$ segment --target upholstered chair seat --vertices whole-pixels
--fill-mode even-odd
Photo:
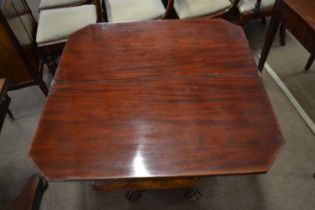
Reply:
[[[251,12],[255,9],[255,7],[257,0],[240,0],[238,7],[240,13],[244,13]],[[261,1],[260,10],[263,10],[261,11],[272,8],[276,0],[263,0]]]
[[[174,8],[176,12],[180,19],[184,19],[195,18],[205,16],[211,16],[211,14],[218,13],[218,12],[226,10],[232,6],[232,5],[231,1],[227,0],[175,0],[174,3]]]
[[[39,6],[39,8],[40,10],[45,9],[57,8],[61,7],[65,7],[74,5],[78,5],[83,4],[87,2],[86,0],[41,0]]]
[[[107,17],[108,22],[117,22],[134,21],[138,21],[154,19],[162,18],[166,10],[161,0],[104,0],[106,9]]]
[[[39,47],[66,41],[69,35],[74,32],[90,24],[96,23],[97,19],[97,15],[95,5],[82,5],[82,6],[63,8],[56,9],[42,10],[39,15],[39,19],[36,38],[36,42]]]

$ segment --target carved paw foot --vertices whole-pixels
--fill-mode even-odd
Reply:
[[[142,192],[138,190],[133,190],[131,191],[127,191],[125,195],[126,199],[131,202],[135,202],[137,201],[141,198],[141,194]]]
[[[185,194],[184,194],[187,199],[192,202],[196,202],[200,200],[201,198],[201,193],[198,191],[200,190],[189,188],[187,190],[186,188]]]

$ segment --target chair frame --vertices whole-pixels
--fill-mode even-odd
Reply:
[[[36,40],[36,32],[37,30],[38,24],[36,20],[32,14],[29,6],[26,0],[22,0],[24,6],[26,10],[30,17],[31,23],[32,21],[33,26],[36,30],[33,30],[35,34],[32,34],[36,47],[39,59],[39,66],[40,72],[43,72],[44,64],[46,64],[51,74],[54,75],[58,65],[56,61],[58,55],[59,56],[60,55],[65,45],[66,41],[55,44],[53,44],[45,46],[38,46],[35,40]]]
[[[249,21],[253,19],[257,19],[261,18],[263,19],[272,15],[273,11],[273,7],[269,8],[265,9],[267,10],[262,11],[260,7],[261,7],[261,1],[263,0],[257,0],[255,6],[255,8],[251,11],[244,13],[239,13],[238,11],[238,18],[240,22],[241,27],[242,26],[246,25]],[[239,3],[240,0],[238,0]]]
[[[49,8],[46,9],[60,8],[71,7],[75,6],[79,6],[92,3],[93,0],[85,0],[83,1],[79,2],[81,3],[76,3],[63,6],[57,6]],[[42,10],[47,10],[45,9],[39,9]]]
[[[261,1],[263,0],[257,0],[255,6],[255,7],[252,11],[244,13],[240,13],[238,10],[238,14],[237,14],[240,25],[243,27],[251,20],[257,19],[261,19],[263,23],[266,23],[266,17],[272,16],[272,15],[274,11],[274,6],[273,6],[262,11],[261,8]],[[284,46],[286,42],[286,37],[285,26],[286,25],[282,24],[280,26],[280,45],[283,46]],[[238,0],[238,4],[239,2],[241,0]]]
[[[33,79],[32,81],[23,82],[9,89],[11,89],[12,90],[25,87],[32,85],[38,85],[45,96],[49,95],[48,94],[48,88],[44,81],[43,80],[43,72],[39,65],[40,61],[39,59],[34,61],[34,67],[32,62],[25,58],[26,54],[23,49],[11,28],[8,22],[6,21],[4,16],[0,10],[0,21],[3,25],[5,29],[12,39],[16,46],[23,59],[29,68],[34,70],[35,71],[30,71],[30,73]],[[32,34],[31,34],[26,30],[27,26],[24,22],[20,19],[21,22],[28,35],[32,42],[31,41],[30,49],[34,50],[34,56],[38,58],[37,52],[37,48],[34,37],[35,37],[36,33]],[[30,16],[30,20],[32,23],[31,15],[32,15],[31,11],[26,8],[23,1],[20,1],[22,4],[25,10],[23,13],[19,12],[14,2],[12,0],[10,3],[14,12],[17,17],[20,15],[26,14],[29,18]],[[36,28],[32,26],[32,31]],[[38,68],[38,70],[36,70],[33,68]]]
[[[49,45],[39,46],[35,43],[37,50],[40,62],[39,67],[41,72],[43,72],[43,69],[45,63],[48,67],[48,68],[52,75],[54,75],[57,68],[58,64],[56,61],[57,59],[61,54],[64,48],[67,41],[66,40],[58,42]],[[22,0],[26,10],[29,12],[31,20],[35,28],[37,29],[38,24],[31,12],[30,8],[26,0]],[[33,34],[34,40],[35,40],[37,30],[34,30],[35,34]]]
[[[19,195],[13,202],[9,204],[9,210],[39,210],[42,197],[44,192],[47,188],[48,186],[48,182],[42,177],[36,174],[33,174],[28,180],[25,186]]]
[[[61,6],[57,6],[49,8],[46,9],[53,9],[60,8],[71,7],[80,6],[82,5],[94,3],[96,5],[97,9],[97,18],[98,22],[101,21],[100,5],[100,4],[99,0],[86,0],[82,1],[83,2],[67,5]],[[47,10],[45,9],[39,9],[39,11],[43,10]]]

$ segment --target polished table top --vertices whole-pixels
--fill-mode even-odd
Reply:
[[[85,29],[71,37],[66,46],[58,69],[54,79],[57,81],[89,81],[149,78],[170,77],[182,77],[218,75],[245,74],[257,75],[252,54],[242,29],[237,26],[229,24],[221,20],[211,22],[207,21],[162,21],[113,24],[95,25]]]
[[[274,160],[283,142],[279,128],[261,80],[258,76],[255,64],[246,39],[241,28],[221,20],[199,20],[175,21],[153,21],[138,23],[104,24],[92,25],[71,36],[62,56],[60,66],[55,77],[56,82],[51,89],[30,152],[31,157],[49,180],[80,180],[177,177],[190,177],[229,174],[240,174],[266,172]]]

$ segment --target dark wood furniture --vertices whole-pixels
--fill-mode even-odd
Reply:
[[[38,175],[34,174],[28,180],[25,186],[18,197],[11,203],[7,209],[8,210],[39,210],[40,208],[40,204],[42,197],[43,194],[47,187],[47,183],[43,178]]]
[[[32,36],[35,32],[32,27],[32,23],[28,17],[28,11],[24,10],[22,1],[0,0],[0,46],[1,44],[0,53],[0,78],[7,78],[9,82],[9,90],[16,89],[32,85],[38,85],[45,94],[48,94],[48,90],[42,79],[42,71],[39,67],[39,62],[37,55],[35,43]]]
[[[285,26],[310,53],[312,55],[309,61],[307,66],[310,66],[312,62],[312,59],[315,55],[315,11],[315,1],[311,0],[277,0],[274,11],[268,30],[265,40],[258,66],[258,70],[262,71],[273,41],[278,27],[280,23],[284,24]]]
[[[93,0],[85,0],[69,1],[65,0],[65,1],[45,0],[40,0],[39,9],[40,10],[47,9],[62,8],[67,7],[78,6],[86,4],[90,4]]]
[[[46,103],[30,152],[30,155],[49,181],[91,180],[115,180],[119,183],[95,184],[96,189],[126,189],[135,190],[153,188],[196,186],[194,179],[203,176],[260,173],[266,173],[283,143],[283,139],[261,80],[258,75],[253,57],[242,28],[219,19],[201,19],[185,21],[176,20],[92,25],[70,36],[61,59],[55,78],[55,82]]]
[[[41,72],[45,63],[47,65],[52,75],[54,75],[56,69],[58,64],[58,59],[60,56],[67,40],[68,35],[92,23],[96,23],[97,19],[97,12],[95,7],[91,5],[83,5],[75,7],[61,8],[49,9],[40,11],[39,16],[38,23],[32,14],[29,6],[26,0],[20,0],[23,10],[28,14],[28,18],[32,24],[33,32],[32,37],[35,41],[37,51],[39,55],[40,66]]]
[[[240,25],[244,27],[249,21],[257,19],[261,19],[263,24],[265,24],[266,20],[266,17],[268,17],[272,15],[274,7],[274,5],[273,5],[269,7],[261,8],[261,1],[263,0],[256,0],[256,3],[254,9],[246,12],[241,12],[239,9],[237,13]],[[281,46],[284,46],[286,41],[286,30],[284,24],[280,24],[280,42]]]
[[[257,19],[263,19],[263,22],[265,22],[265,17],[271,16],[273,11],[273,6],[261,9],[261,1],[263,0],[256,0],[255,6],[253,10],[246,12],[241,13],[240,11],[238,14],[238,18],[242,26],[246,25],[250,20]]]
[[[309,71],[309,70],[311,67],[314,61],[315,57],[314,55],[311,55],[309,58],[305,67],[305,71]]]
[[[9,116],[13,121],[14,119],[13,115],[9,109],[9,105],[11,100],[9,96],[7,94],[7,80],[5,79],[0,79],[0,132],[2,127],[2,126],[5,119],[6,114],[8,113]]]

